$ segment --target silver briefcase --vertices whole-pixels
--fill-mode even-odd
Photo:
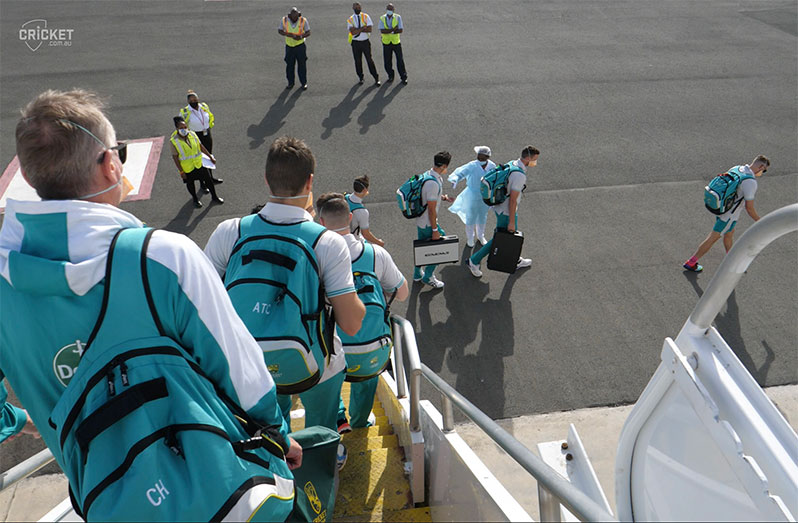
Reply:
[[[455,263],[459,262],[459,238],[455,235],[447,235],[438,240],[414,240],[413,244],[414,250],[414,258],[415,266],[421,266],[448,263]]]

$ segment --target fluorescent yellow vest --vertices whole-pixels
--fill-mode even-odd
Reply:
[[[188,143],[179,138],[178,132],[176,129],[172,134],[170,140],[177,150],[182,171],[185,173],[189,173],[202,166],[202,156],[199,139],[193,131],[189,131],[187,138]]]
[[[361,12],[360,15],[353,15],[347,20],[351,23],[354,28],[355,26],[355,16],[359,16],[360,20],[360,27],[364,27],[367,23],[366,14]],[[348,34],[348,42],[351,44],[353,40],[353,36],[350,31]]]
[[[208,129],[213,128],[214,124],[214,116],[212,112],[211,112],[207,103],[201,102],[199,105],[200,110],[204,111],[208,117]],[[184,106],[179,112],[179,114],[188,125],[190,113],[190,106]]]
[[[282,20],[283,24],[283,29],[285,33],[301,35],[304,34],[305,18],[300,16],[297,21],[298,25],[298,30],[296,31],[291,29],[291,24],[290,19],[285,15]],[[305,39],[296,40],[290,36],[286,36],[285,41],[286,45],[290,47],[295,47],[304,43]]]
[[[384,44],[400,44],[400,34],[396,33],[391,33],[389,34],[381,34],[382,42]],[[383,26],[387,29],[393,29],[397,27],[398,23],[398,15],[394,14],[392,17],[392,24],[390,28],[387,20],[387,16],[383,14],[380,18],[383,23]]]

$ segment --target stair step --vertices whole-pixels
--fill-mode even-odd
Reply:
[[[348,451],[352,456],[355,453],[367,450],[372,450],[386,448],[399,448],[398,437],[394,434],[387,435],[365,438],[349,438],[344,436],[343,441]]]
[[[388,424],[375,426],[364,428],[358,428],[351,430],[353,431],[344,435],[344,441],[351,439],[366,438],[371,438],[379,436],[383,436],[393,434],[393,428]]]
[[[340,472],[340,480],[334,515],[335,521],[341,516],[352,516],[365,514],[384,513],[412,508],[412,501],[409,484],[404,474],[403,453],[400,448],[391,448],[366,451],[350,452],[346,465]]]
[[[364,514],[353,516],[336,516],[335,521],[339,522],[348,523],[371,521],[396,522],[430,522],[432,521],[429,507],[421,507],[419,508],[407,509],[395,511],[386,511],[379,513],[373,512],[369,514]]]

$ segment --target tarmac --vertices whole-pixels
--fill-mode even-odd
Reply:
[[[246,0],[203,2],[0,1],[0,170],[14,159],[14,130],[21,107],[44,89],[90,88],[109,98],[109,116],[121,140],[168,136],[187,89],[195,89],[215,113],[214,148],[225,204],[195,210],[167,152],[160,157],[150,199],[121,204],[123,208],[155,227],[187,234],[202,247],[221,220],[244,215],[268,198],[262,172],[269,143],[284,133],[305,138],[317,157],[314,193],[349,190],[355,175],[371,175],[370,223],[406,276],[410,275],[415,224],[398,216],[394,192],[405,178],[430,168],[434,153],[445,148],[453,154],[453,168],[474,159],[473,145],[490,145],[497,162],[513,160],[527,143],[543,151],[520,204],[519,221],[532,267],[510,276],[488,271],[476,281],[463,264],[470,250],[463,245],[461,263],[441,266],[436,273],[447,285],[440,292],[414,284],[409,299],[391,308],[414,324],[423,361],[495,420],[587,408],[626,405],[636,400],[658,363],[662,339],[676,335],[724,257],[719,244],[702,260],[703,274],[685,273],[680,266],[708,233],[714,219],[702,206],[702,188],[713,175],[762,153],[773,163],[760,182],[755,205],[761,215],[798,200],[798,64],[796,46],[798,7],[793,0],[635,0],[589,0],[403,1],[396,6],[405,26],[402,43],[410,84],[357,85],[344,28],[350,5],[311,0],[300,5],[313,30],[308,42],[309,91],[285,90],[283,47],[276,25],[290,6]],[[714,323],[761,386],[798,384],[798,270],[798,238],[793,233],[770,246],[755,261]],[[45,18],[52,29],[72,29],[70,46],[43,46],[33,51],[18,37],[21,26]],[[17,439],[0,450],[0,469],[4,470],[42,448],[33,440]],[[445,231],[464,236],[463,226],[453,214],[441,211]],[[372,53],[383,80],[381,49],[375,34]],[[742,234],[753,222],[744,214],[736,229]],[[376,19],[380,4],[363,6]],[[186,36],[184,28],[203,34],[203,39]],[[188,49],[199,58],[188,68]]]

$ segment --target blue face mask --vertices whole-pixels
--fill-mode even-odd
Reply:
[[[387,10],[386,13],[387,16],[390,17],[394,14],[394,12],[390,10]]]

